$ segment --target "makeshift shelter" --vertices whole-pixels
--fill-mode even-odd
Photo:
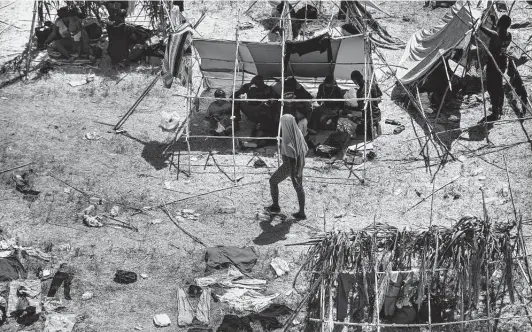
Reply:
[[[279,43],[259,43],[240,40],[237,30],[235,41],[193,38],[192,47],[195,51],[190,59],[197,64],[202,76],[202,82],[211,88],[220,87],[230,88],[233,97],[239,85],[254,75],[260,75],[271,82],[280,82],[280,96],[284,96],[284,83],[286,78],[294,76],[301,85],[317,87],[327,75],[334,75],[339,84],[352,84],[350,74],[356,69],[362,73],[368,87],[375,81],[370,39],[361,34],[341,37],[331,37],[328,33],[303,41],[287,41],[287,33],[283,33],[283,40]],[[192,88],[192,84],[186,84],[188,91],[183,97],[187,97],[189,109],[188,116],[176,130],[176,142],[182,137],[186,143],[189,157],[191,153],[190,139],[196,138],[231,139],[233,154],[236,154],[237,139],[242,138],[249,140],[276,140],[278,150],[280,143],[280,126],[275,137],[237,137],[233,126],[231,137],[196,135],[191,131],[190,114],[201,100],[214,100],[213,97],[201,96]],[[297,99],[285,99],[281,98],[274,100],[280,103],[282,115],[285,103],[323,101],[345,101],[345,99],[312,99],[307,100]],[[284,8],[280,19],[282,27],[290,27],[290,15],[287,15],[288,8]],[[371,99],[367,90],[365,98],[350,98],[351,101],[364,100],[367,104]],[[364,128],[364,143],[369,135]],[[181,157],[181,151],[178,151],[178,161]],[[236,181],[236,172],[231,180]],[[362,149],[365,159],[366,149]],[[233,98],[226,98],[230,101],[234,102]],[[252,101],[270,101],[254,99]],[[180,27],[180,31],[186,30]],[[371,120],[367,118],[365,123]],[[178,174],[180,167],[178,162]]]
[[[488,331],[510,319],[521,319],[525,324],[528,313],[524,310],[510,317],[501,315],[502,309],[514,302],[524,302],[531,286],[531,280],[525,245],[520,221],[496,223],[486,218],[463,217],[452,227],[432,226],[426,230],[414,231],[377,223],[351,232],[332,232],[319,234],[301,245],[310,245],[306,260],[296,279],[304,273],[309,277],[304,279],[311,290],[297,308],[307,307],[305,331],[335,331],[345,327],[354,328],[419,328],[438,329],[448,327],[457,331],[459,326]]]

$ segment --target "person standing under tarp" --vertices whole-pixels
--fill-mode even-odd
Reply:
[[[308,151],[308,148],[302,133],[298,127],[296,120],[293,115],[286,114],[281,117],[281,134],[282,138],[281,145],[281,152],[283,163],[272,175],[269,181],[273,204],[264,209],[270,213],[279,213],[281,210],[279,203],[279,190],[278,185],[289,176],[296,191],[299,204],[299,211],[292,215],[297,219],[306,219],[305,210],[305,194],[302,182],[303,177],[302,174],[305,163],[305,158]]]
[[[492,108],[492,113],[487,117],[486,121],[495,121],[500,119],[504,102],[503,79],[502,74],[506,71],[508,63],[507,54],[507,48],[509,47],[512,40],[512,36],[508,29],[511,24],[511,18],[507,15],[502,15],[497,23],[497,32],[481,26],[481,30],[489,36],[490,40],[488,48],[495,61],[488,55],[486,70],[486,78],[487,90],[490,97]]]

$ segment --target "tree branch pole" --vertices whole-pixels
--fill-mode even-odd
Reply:
[[[235,137],[235,100],[236,84],[237,74],[239,62],[239,36],[240,14],[240,7],[237,14],[237,26],[235,30],[235,59],[233,76],[232,93],[232,111],[231,115],[232,127],[231,131],[232,131],[232,145],[233,167],[233,182],[236,186],[236,159],[235,154],[236,156]]]
[[[281,119],[283,115],[284,110],[284,106],[285,98],[284,100],[285,86],[285,68],[286,46],[286,36],[288,32],[286,25],[291,23],[290,20],[290,11],[286,3],[283,7],[283,11],[281,15],[283,17],[282,26],[283,30],[282,37],[282,41],[281,49],[282,47],[281,66],[281,101],[278,130],[277,140],[277,144],[278,156],[277,154],[278,168],[280,165],[280,161],[281,151],[280,147],[281,141]],[[289,18],[287,24],[286,14]]]
[[[485,94],[484,79],[483,70],[481,64],[481,60],[478,46],[476,49],[477,57],[479,64],[479,69],[481,85],[482,93],[483,106],[484,116],[485,121],[484,122],[484,128],[486,135],[486,143],[488,144],[490,143],[489,138],[487,125],[486,120],[487,122],[487,116],[486,101]]]
[[[33,164],[33,162],[31,162],[18,166],[14,167],[4,170],[0,171],[0,174],[4,173],[17,169],[22,168],[29,165]]]
[[[458,176],[454,178],[451,181],[437,189],[438,190],[433,190],[433,192],[428,196],[424,198],[420,201],[408,209],[403,213],[403,215],[405,214],[416,207],[420,204],[424,202],[426,200],[431,197],[437,192],[454,182],[462,176]]]
[[[26,65],[26,70],[25,74],[27,78],[29,71],[30,65],[32,52],[33,40],[36,16],[37,8],[37,0],[34,0],[34,5],[32,21],[28,46],[27,50],[28,50],[27,54]]]

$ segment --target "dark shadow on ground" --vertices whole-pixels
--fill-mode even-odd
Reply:
[[[147,162],[157,170],[165,169],[169,165],[169,161],[170,153],[163,154],[165,149],[168,147],[168,144],[160,143],[162,142],[152,141],[146,142],[132,136],[127,133],[123,133],[122,136],[129,138],[143,145],[143,149],[141,155]]]
[[[440,98],[431,92],[420,92],[421,105],[424,112],[424,117],[410,101],[408,95],[400,85],[396,85],[392,91],[392,100],[397,104],[405,109],[411,117],[423,129],[425,137],[431,134],[427,122],[433,129],[441,143],[449,150],[453,142],[459,138],[461,133],[461,117],[460,110],[469,99],[470,104],[476,102],[476,95],[481,92],[480,78],[467,75],[457,83],[452,85],[452,91],[448,92],[439,115],[437,113],[443,96],[443,92]],[[482,126],[482,131],[478,135],[474,135],[475,140],[483,140],[479,136],[485,135],[484,126]],[[414,89],[411,95],[415,96],[416,93]]]
[[[252,241],[257,245],[270,245],[282,240],[286,240],[286,236],[289,232],[291,227],[295,221],[295,219],[287,219],[287,215],[280,214],[276,216],[271,216],[269,220],[261,221],[259,224],[263,232],[256,238]],[[272,226],[272,222],[277,218],[281,218],[278,224]]]

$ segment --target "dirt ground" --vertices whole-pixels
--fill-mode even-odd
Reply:
[[[75,271],[72,294],[67,310],[81,317],[74,331],[132,331],[138,326],[144,331],[156,331],[151,319],[157,313],[167,313],[172,321],[171,331],[187,331],[177,327],[176,288],[204,273],[204,248],[182,232],[158,208],[136,215],[134,209],[157,206],[165,202],[180,200],[167,206],[174,217],[182,209],[193,209],[201,216],[180,223],[209,246],[223,245],[256,246],[260,258],[251,275],[268,280],[268,292],[279,292],[281,303],[296,304],[301,296],[290,292],[294,276],[308,247],[286,245],[306,241],[317,231],[357,229],[375,221],[400,227],[425,228],[432,224],[451,225],[465,215],[483,216],[481,189],[485,194],[489,217],[495,221],[514,220],[514,210],[508,186],[510,180],[515,208],[525,221],[532,221],[532,143],[528,137],[532,129],[531,121],[497,123],[489,134],[490,144],[465,134],[451,138],[451,152],[457,159],[445,165],[430,183],[438,164],[437,152],[430,145],[431,172],[425,166],[415,134],[425,135],[417,117],[389,99],[395,81],[389,77],[379,83],[385,94],[381,107],[384,119],[396,119],[407,128],[397,136],[393,134],[394,127],[382,123],[383,134],[374,141],[376,158],[355,170],[356,177],[340,164],[330,165],[324,159],[314,158],[307,161],[304,181],[307,198],[307,220],[298,222],[290,219],[268,223],[256,221],[255,212],[270,203],[268,177],[277,165],[277,157],[263,157],[269,168],[253,168],[250,151],[216,155],[216,160],[230,178],[243,177],[237,187],[211,161],[204,167],[208,153],[191,142],[192,158],[182,157],[181,164],[191,177],[168,170],[168,161],[160,157],[165,136],[158,127],[161,111],[176,111],[185,116],[187,101],[175,95],[187,92],[176,84],[168,91],[159,81],[124,126],[128,135],[116,135],[111,129],[153,79],[158,70],[143,64],[119,72],[113,69],[60,66],[41,79],[15,83],[0,90],[0,171],[30,162],[35,174],[35,189],[42,192],[34,202],[28,202],[14,188],[11,171],[0,174],[0,227],[4,238],[16,237],[25,246],[50,248],[55,262],[67,262]],[[418,29],[434,26],[448,9],[422,9],[423,2],[376,2],[392,16],[374,14],[390,33],[405,41]],[[244,12],[251,2],[206,2],[192,1],[189,16],[197,20],[202,6],[210,12],[198,29],[202,37],[234,39],[237,11]],[[0,20],[17,25],[0,33],[0,64],[24,49],[31,20],[31,2],[21,1],[0,9]],[[105,199],[99,209],[108,212],[114,204],[122,208],[118,218],[138,228],[138,232],[122,228],[88,228],[77,215],[88,206],[90,196]],[[462,127],[475,125],[483,115],[482,103],[469,102],[464,95],[457,109],[442,111],[443,124]],[[268,13],[268,3],[260,3],[241,20],[253,24],[253,29],[243,31],[242,39],[259,40],[268,33],[258,21]],[[297,200],[290,182],[286,180],[280,187],[282,209],[288,215],[296,210]],[[112,278],[118,268],[148,275],[129,285],[119,285]],[[268,264],[273,257],[280,257],[289,262],[292,272],[276,279]],[[529,20],[532,11],[524,2],[517,2],[513,16],[514,22]],[[530,28],[511,30],[515,40],[522,46],[530,36]],[[380,50],[390,64],[398,63],[403,50]],[[531,71],[528,63],[518,68],[530,93]],[[73,88],[67,83],[82,78],[95,73],[94,82]],[[216,327],[228,309],[216,304],[212,326]],[[531,327],[516,321],[504,323],[508,331],[517,326],[524,331]],[[511,107],[505,103],[503,120],[517,119]],[[219,214],[218,209],[225,206],[236,206],[235,214]],[[0,326],[0,331],[17,331],[16,323]],[[88,291],[95,293],[93,300],[81,301],[81,295]],[[86,133],[101,135],[99,140],[85,140]],[[324,16],[335,12],[335,7],[324,6]],[[459,124],[447,120],[451,114],[458,115]],[[187,198],[223,188],[228,190]],[[430,197],[431,192],[453,181],[449,184]],[[524,235],[532,236],[527,223]],[[409,209],[428,196],[417,208]],[[209,140],[197,143],[205,147]],[[427,114],[432,121],[436,114]],[[44,263],[30,261],[36,266]]]

